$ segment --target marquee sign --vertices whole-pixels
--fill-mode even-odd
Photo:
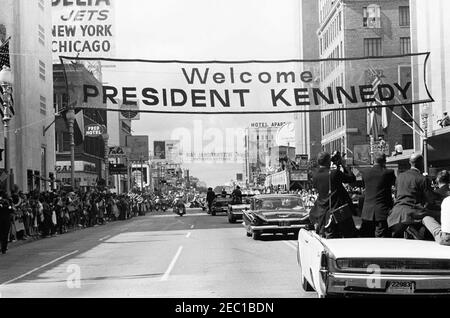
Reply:
[[[417,88],[428,92],[425,77],[428,53],[420,53],[407,55],[373,58],[334,59],[320,60],[250,61],[206,61],[202,62],[188,61],[161,61],[139,60],[99,59],[113,62],[121,71],[120,82],[109,81],[108,85],[86,83],[72,66],[75,62],[92,61],[96,59],[60,57],[64,66],[71,101],[76,102],[77,108],[90,108],[93,100],[101,98],[111,111],[120,111],[120,105],[141,105],[140,112],[153,113],[186,114],[228,114],[285,113],[355,109],[361,109],[433,102],[431,95],[422,100],[414,97],[412,80],[402,83],[398,77],[398,73],[391,71],[406,63],[417,63],[417,67],[425,69],[424,74],[418,74]],[[345,87],[337,81],[331,81],[329,75],[337,69],[344,70],[346,81]],[[376,70],[377,81],[368,82],[367,78],[372,70]]]
[[[88,137],[95,137],[102,136],[105,132],[105,127],[101,125],[95,124],[91,124],[93,125],[89,125],[85,126],[85,136]]]

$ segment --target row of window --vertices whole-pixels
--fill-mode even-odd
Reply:
[[[382,38],[366,38],[363,43],[364,47],[364,56],[367,57],[378,57],[383,56]],[[411,53],[411,42],[410,37],[400,37],[399,48],[399,53],[403,55],[403,54],[407,54]]]
[[[380,5],[374,4],[363,8],[363,27],[368,28],[381,28],[381,9]],[[398,21],[400,27],[410,27],[410,10],[409,6],[400,6],[399,9],[399,23]]]
[[[329,25],[320,38],[320,46],[321,50],[320,54],[324,54],[323,53],[334,41],[338,36],[342,30],[342,15],[340,11],[339,13],[329,24]]]
[[[345,122],[345,112],[343,111],[333,111],[322,117],[322,137],[334,131],[339,128],[344,126]]]

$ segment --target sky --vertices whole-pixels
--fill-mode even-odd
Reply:
[[[183,60],[272,60],[300,58],[300,33],[299,0],[133,0],[116,0],[116,54],[118,58],[166,60],[172,59]],[[151,148],[154,140],[168,140],[180,131],[193,134],[194,127],[201,125],[205,134],[219,130],[224,135],[231,130],[239,131],[254,122],[292,121],[293,114],[279,115],[175,115],[141,114],[141,120],[133,122],[133,134],[138,135],[149,135]],[[212,186],[220,185],[236,178],[236,174],[244,171],[244,163],[223,164],[215,164],[187,164],[183,167],[190,169],[192,175]]]

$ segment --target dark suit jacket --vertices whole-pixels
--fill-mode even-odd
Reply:
[[[422,218],[425,214],[425,206],[434,204],[435,195],[433,193],[430,180],[424,176],[416,169],[412,169],[400,174],[397,179],[397,196],[392,210],[388,218],[388,223],[389,227],[401,223],[414,223],[414,221]]]
[[[351,183],[356,182],[356,176],[350,171],[343,172],[339,170],[332,170],[330,175],[328,168],[321,167],[313,174],[313,186],[318,192],[318,197],[310,213],[310,219],[312,224],[318,224],[321,228],[324,224],[325,220],[329,219],[330,204],[329,195],[329,190],[330,178],[331,176],[331,190],[333,195],[331,197],[331,209],[333,210],[347,203],[351,204],[351,200],[349,195],[342,183]]]
[[[393,206],[392,190],[391,190],[395,183],[396,178],[393,170],[387,169],[377,165],[372,168],[366,170],[362,172],[365,188],[364,203],[361,217],[363,220],[372,221],[386,221],[389,213]]]

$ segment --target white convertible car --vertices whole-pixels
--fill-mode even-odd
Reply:
[[[402,295],[433,296],[450,295],[450,247],[439,245],[432,241],[421,241],[415,240],[379,238],[327,239],[322,238],[314,232],[303,229],[299,232],[297,257],[301,270],[301,284],[305,291],[316,291],[321,298],[332,296],[371,295]]]

